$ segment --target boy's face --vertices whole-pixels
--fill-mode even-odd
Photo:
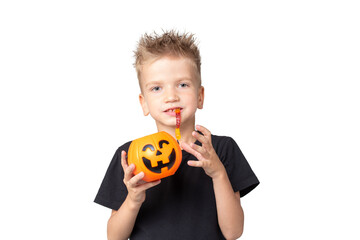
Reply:
[[[141,73],[141,79],[140,83],[142,92],[139,97],[144,115],[150,114],[156,122],[158,129],[162,130],[167,128],[176,126],[175,108],[181,108],[181,124],[190,124],[194,125],[195,121],[195,113],[198,108],[200,109],[203,107],[204,93],[204,88],[200,84],[200,80],[195,66],[190,59],[181,57],[166,56],[158,59],[143,66]]]

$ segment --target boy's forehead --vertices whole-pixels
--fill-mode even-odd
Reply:
[[[167,80],[169,77],[179,79],[188,79],[200,82],[200,75],[198,72],[195,62],[191,59],[186,57],[168,56],[161,57],[150,59],[143,64],[141,68],[141,78],[140,82],[144,84],[150,81]]]

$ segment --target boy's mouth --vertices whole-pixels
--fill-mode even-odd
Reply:
[[[173,107],[175,108],[170,108],[165,110],[164,112],[175,112],[176,109],[180,109],[181,112],[182,108],[178,107]]]
[[[165,110],[164,112],[172,116],[176,116],[175,110],[177,109],[181,109],[179,110],[182,111],[182,108],[178,107],[173,107],[175,108],[170,108]]]

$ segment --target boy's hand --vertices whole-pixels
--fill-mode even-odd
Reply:
[[[205,135],[202,135],[195,131],[192,134],[198,141],[202,143],[202,147],[193,143],[189,144],[185,143],[181,143],[181,147],[186,151],[195,156],[199,161],[195,161],[191,160],[187,162],[189,166],[198,167],[202,167],[205,171],[207,175],[214,179],[219,176],[226,171],[222,163],[216,153],[212,145],[211,140],[211,134],[209,130],[202,126],[197,125],[196,129]]]
[[[122,167],[124,171],[124,177],[123,181],[127,188],[128,192],[128,196],[131,201],[136,204],[142,204],[145,200],[146,194],[146,190],[158,184],[162,181],[160,180],[152,182],[146,182],[142,180],[144,176],[144,172],[141,172],[136,175],[132,174],[135,168],[135,164],[131,164],[129,167],[126,160],[126,152],[122,150],[121,155],[121,161]]]

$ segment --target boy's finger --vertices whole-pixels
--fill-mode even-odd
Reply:
[[[135,168],[135,166],[136,165],[132,164],[131,165],[125,168],[124,173],[124,181],[127,182],[132,178],[132,174]]]
[[[190,166],[195,167],[203,167],[203,162],[199,161],[190,160],[186,163]]]
[[[128,183],[130,186],[131,187],[136,187],[143,178],[145,176],[144,173],[145,172],[140,172],[129,180]]]
[[[139,192],[140,191],[144,191],[157,185],[160,184],[161,180],[156,180],[158,181],[149,182],[145,183],[138,187]]]
[[[190,146],[192,148],[196,151],[200,153],[200,154],[204,156],[206,153],[206,151],[203,147],[193,143],[191,143]]]
[[[196,125],[196,130],[197,130],[204,134],[204,136],[210,138],[211,140],[211,132],[206,128],[200,125]]]
[[[195,131],[193,131],[192,134],[196,139],[204,145],[204,144],[208,144],[208,142],[207,138],[203,135]]]
[[[187,143],[182,142],[181,145],[182,148],[187,152],[191,154],[197,158],[199,160],[203,159],[202,158],[202,157],[201,153],[200,153],[194,149],[190,147]]]
[[[125,173],[125,170],[128,166],[126,158],[126,152],[123,150],[121,153],[121,164],[123,168],[123,169]]]

